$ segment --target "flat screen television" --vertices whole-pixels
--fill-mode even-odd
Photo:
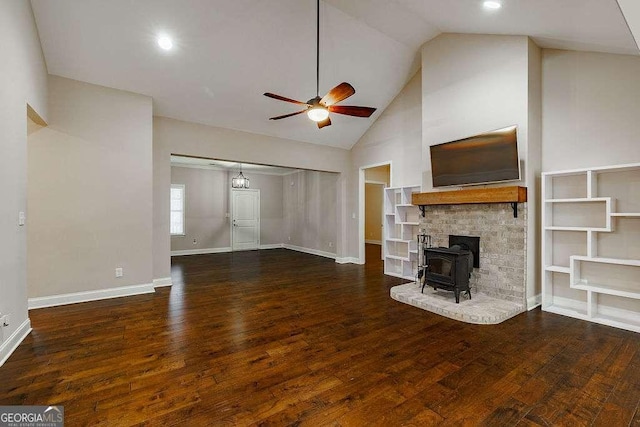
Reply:
[[[472,185],[515,180],[520,180],[520,166],[517,147],[517,126],[512,126],[505,128],[458,140],[436,145],[430,147],[433,187]]]

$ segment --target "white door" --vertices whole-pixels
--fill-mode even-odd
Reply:
[[[258,249],[259,245],[260,227],[260,194],[259,190],[253,189],[233,189],[231,209],[232,213],[232,251]]]

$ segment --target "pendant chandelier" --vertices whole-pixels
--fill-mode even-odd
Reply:
[[[249,179],[244,176],[242,172],[241,165],[240,167],[240,171],[238,175],[232,178],[231,183],[232,188],[244,188],[248,189],[249,187]]]

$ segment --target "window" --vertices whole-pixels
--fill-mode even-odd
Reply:
[[[184,213],[185,207],[185,186],[180,184],[172,184],[171,187],[170,206],[171,210],[170,215],[170,235],[185,235],[185,217]]]

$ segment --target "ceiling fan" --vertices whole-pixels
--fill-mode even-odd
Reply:
[[[316,67],[316,96],[306,102],[302,102],[272,93],[264,93],[265,96],[279,100],[305,106],[303,110],[292,113],[270,118],[269,120],[278,120],[307,112],[309,118],[317,123],[319,129],[332,124],[329,115],[330,112],[357,117],[370,117],[377,108],[357,106],[340,106],[336,104],[351,96],[355,93],[355,89],[347,82],[340,83],[321,98],[319,95],[319,28],[320,0],[317,0],[317,10]]]

